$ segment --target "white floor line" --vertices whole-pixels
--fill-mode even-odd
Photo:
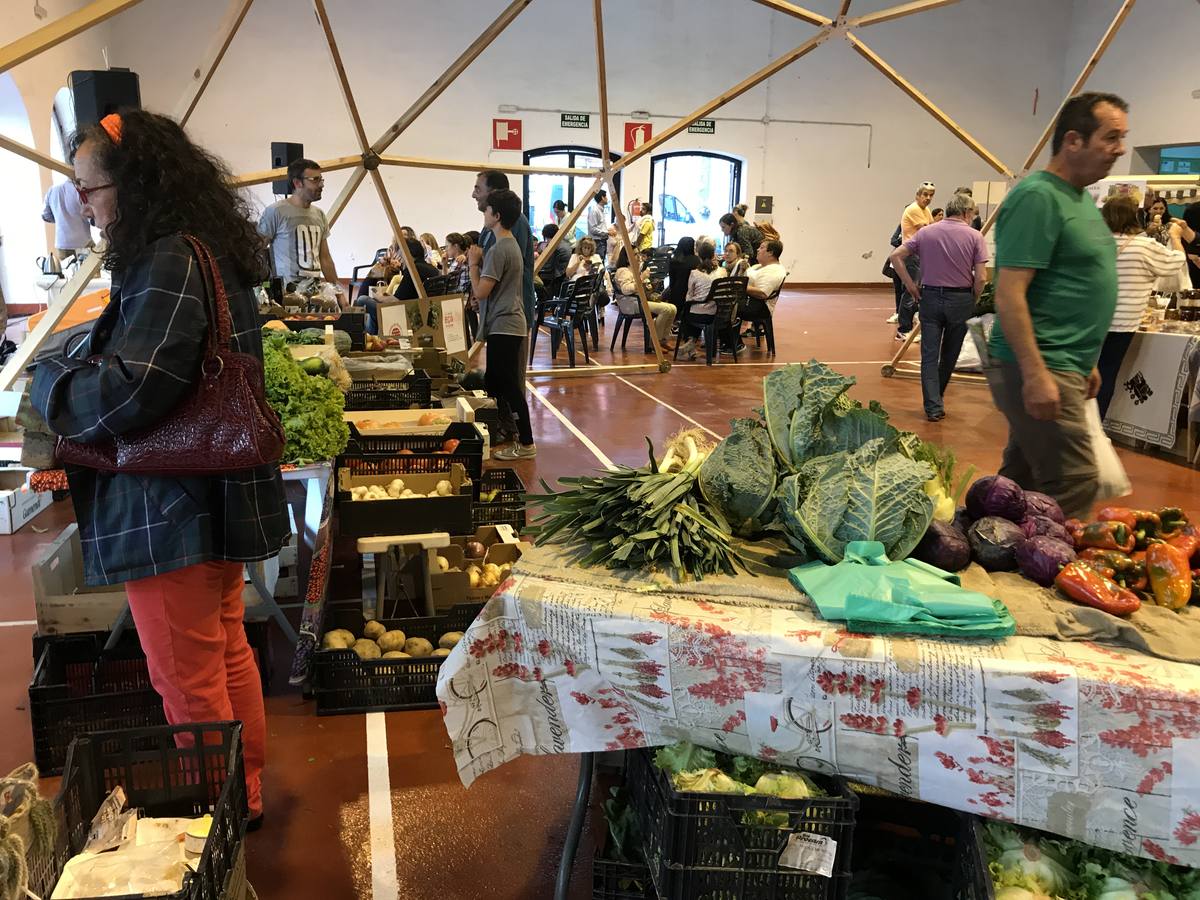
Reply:
[[[884,360],[850,361],[821,361],[829,367],[865,365],[873,366],[878,365],[891,364],[891,359]],[[787,361],[780,361],[776,362],[743,362],[722,364],[721,368],[746,367],[781,367],[790,363]],[[704,363],[690,363],[678,362],[673,364],[672,368],[686,368],[690,367],[707,368]],[[800,360],[790,361],[796,363],[803,362]]]
[[[16,620],[12,621],[4,621],[0,622],[0,627],[15,627],[35,625],[37,624],[36,620]]]
[[[612,460],[608,457],[552,403],[528,380],[526,386],[529,392],[559,420],[597,459],[602,465],[609,469],[616,468]]]
[[[670,404],[669,404],[657,397],[634,384],[622,376],[614,376],[618,380],[654,401],[682,418],[693,425],[720,440],[723,436],[708,428]]]
[[[365,717],[368,778],[368,797],[371,858],[372,900],[398,900],[399,894],[394,826],[390,790],[390,773],[384,713],[367,713]]]

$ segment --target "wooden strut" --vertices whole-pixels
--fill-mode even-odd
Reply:
[[[327,212],[327,219],[331,228],[340,216],[367,175],[366,169],[360,166],[354,170],[341,191]]]
[[[847,20],[846,25],[851,28],[866,27],[959,2],[959,0],[914,0],[914,2],[908,2]]]
[[[231,183],[236,187],[247,187],[287,178],[287,167],[272,169],[249,173],[242,175],[234,176]],[[325,172],[336,171],[358,167],[362,165],[362,155],[353,155],[318,161],[318,166]]]
[[[1011,178],[1013,173],[995,156],[911,83],[853,34],[848,32],[845,37],[855,51],[928,112],[977,155],[999,173]]]
[[[0,47],[0,74],[108,19],[124,10],[137,4],[141,0],[95,0],[85,6],[55,20],[25,36]]]
[[[657,374],[662,371],[658,365],[651,363],[641,364],[597,366],[581,366],[573,368],[563,368],[530,370],[526,372],[526,378],[578,378],[612,374],[617,375],[650,374]]]
[[[825,16],[783,0],[753,0],[755,3],[814,25],[825,27],[832,25],[832,20]],[[848,6],[849,0],[845,0]]]
[[[188,86],[182,99],[177,105],[177,116],[181,127],[186,127],[187,123],[203,95],[249,10],[254,0],[230,0],[230,4],[222,20],[214,50],[210,55],[210,61],[196,69],[196,81]]]
[[[531,166],[520,164],[490,161],[486,162],[456,161],[413,157],[382,155],[378,157],[379,165],[420,168],[440,170],[477,172],[490,169],[513,174],[539,174],[581,176],[594,176],[597,170],[560,167]]]
[[[70,166],[23,144],[1,135],[0,136],[0,147],[39,165],[65,175],[70,179],[74,180],[74,171]]]
[[[535,275],[551,257],[554,251],[573,229],[576,222],[596,195],[603,187],[603,175],[598,173],[592,185],[576,203],[575,208],[569,214],[567,218],[560,226],[558,231],[535,259],[534,269]]]
[[[749,76],[737,85],[714,98],[673,124],[633,151],[624,155],[612,165],[611,171],[614,175],[628,165],[651,152],[663,143],[685,130],[689,125],[702,118],[751,89],[808,53],[830,38],[832,31],[824,27],[818,34],[798,46],[788,53],[773,61]]]
[[[671,365],[666,361],[654,327],[654,321],[642,276],[640,255],[631,241],[612,171],[610,155],[610,136],[608,122],[608,102],[606,72],[606,56],[603,23],[602,0],[593,0],[593,9],[595,29],[601,137],[602,178],[608,183],[616,218],[616,227],[633,273],[640,307],[644,318],[644,326],[650,336],[659,370],[666,373]]]

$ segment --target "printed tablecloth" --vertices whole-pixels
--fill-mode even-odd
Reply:
[[[1192,357],[1200,343],[1200,339],[1188,334],[1138,332],[1134,337],[1117,376],[1116,389],[1104,421],[1104,427],[1109,433],[1147,442],[1170,449],[1176,445],[1178,413],[1192,366]]]
[[[523,572],[520,565],[442,666],[437,689],[463,784],[521,754],[577,753],[659,745],[682,739],[818,771],[836,772],[913,798],[1016,822],[1137,855],[1200,867],[1200,668],[1097,645],[1018,636],[999,643],[854,635],[806,610],[742,606],[645,589],[591,572],[562,571],[557,578]]]

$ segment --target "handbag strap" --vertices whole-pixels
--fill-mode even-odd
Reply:
[[[206,357],[211,359],[216,356],[218,348],[232,350],[232,322],[227,293],[215,258],[207,245],[191,234],[181,235],[191,246],[200,266],[201,274],[212,300],[207,295],[205,304],[206,316],[209,321],[209,338]]]

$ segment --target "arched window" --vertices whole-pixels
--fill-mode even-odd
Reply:
[[[731,211],[740,199],[742,161],[732,156],[700,151],[676,151],[651,156],[650,194],[653,200],[652,214],[657,224],[659,245],[678,243],[679,237],[707,235],[716,239],[719,247],[722,243],[718,222],[721,215]]]
[[[592,178],[585,176],[534,174],[524,178],[523,202],[526,215],[535,233],[540,237],[542,227],[551,221],[554,201],[563,200],[568,210],[573,210],[577,201],[582,199],[593,182]],[[600,169],[601,153],[599,149],[572,145],[539,147],[523,153],[524,165],[564,168]],[[574,229],[577,237],[586,233],[586,218],[581,216]],[[620,174],[615,176],[616,188],[620,191]],[[619,155],[614,153],[609,155],[612,161],[619,159]]]

